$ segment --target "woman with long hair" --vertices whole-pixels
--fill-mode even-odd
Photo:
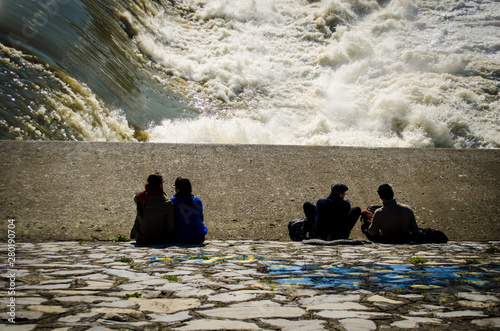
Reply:
[[[131,239],[135,239],[137,244],[141,245],[162,244],[167,244],[175,242],[175,225],[174,210],[172,201],[166,198],[166,194],[163,189],[163,177],[158,173],[154,173],[149,176],[145,185],[145,189],[135,195],[134,199],[137,209],[137,215],[130,235]]]
[[[192,194],[192,187],[190,181],[186,178],[178,177],[173,186],[176,193],[171,199],[174,205],[174,210],[177,229],[177,239],[179,243],[188,244],[200,244],[204,242],[207,233],[207,229],[204,223],[203,208],[202,201]]]

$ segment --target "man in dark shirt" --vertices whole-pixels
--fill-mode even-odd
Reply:
[[[317,201],[316,206],[309,202],[304,203],[304,211],[310,228],[312,228],[313,236],[325,240],[348,239],[351,231],[359,217],[362,210],[358,207],[351,208],[350,203],[344,199],[348,187],[343,184],[336,184],[331,187],[331,194],[325,199],[321,199]]]

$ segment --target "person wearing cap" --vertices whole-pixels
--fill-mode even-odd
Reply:
[[[363,231],[369,240],[386,243],[410,243],[412,235],[417,235],[419,231],[414,214],[411,208],[405,205],[397,203],[394,197],[394,192],[392,188],[389,184],[384,184],[378,187],[377,192],[383,204],[383,206],[374,212],[372,221],[367,221],[362,225]]]
[[[192,186],[188,178],[178,177],[173,186],[176,193],[171,199],[174,206],[174,211],[177,228],[177,239],[179,243],[198,245],[203,243],[208,230],[204,223],[203,205],[201,200],[192,194]]]
[[[313,231],[311,236],[325,240],[348,239],[351,231],[361,214],[361,209],[358,207],[351,208],[350,202],[344,199],[348,188],[345,184],[336,184],[332,185],[330,195],[325,199],[318,199],[316,206],[309,202],[304,203],[304,210],[309,228]]]
[[[173,202],[167,198],[163,188],[163,177],[158,173],[154,173],[149,176],[145,185],[145,189],[135,195],[134,199],[137,209],[137,215],[130,235],[131,239],[135,239],[138,245],[153,245],[174,243],[176,231],[175,223]]]

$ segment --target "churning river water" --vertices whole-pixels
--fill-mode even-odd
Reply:
[[[500,6],[498,1],[440,0],[176,0],[0,0],[0,139],[111,141],[136,141],[191,143],[273,144],[384,147],[500,148]]]

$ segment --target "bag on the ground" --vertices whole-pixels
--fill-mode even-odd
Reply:
[[[417,244],[434,243],[446,243],[448,242],[448,238],[445,233],[439,230],[437,230],[429,228],[420,228],[418,233],[415,237],[413,241]]]
[[[308,239],[308,234],[306,225],[306,221],[305,217],[300,219],[295,219],[289,222],[288,227],[289,234],[292,241],[301,241],[305,239]]]

